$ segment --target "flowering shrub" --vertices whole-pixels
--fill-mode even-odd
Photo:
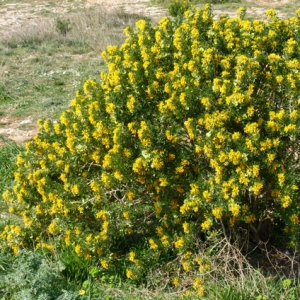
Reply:
[[[137,280],[164,257],[165,261],[179,257],[183,271],[199,268],[200,276],[195,278],[194,287],[200,296],[203,291],[201,274],[210,267],[198,257],[193,243],[204,233],[211,233],[220,228],[227,234],[238,227],[250,228],[256,242],[261,238],[260,232],[267,220],[281,220],[292,241],[299,228],[299,124],[300,38],[299,34],[300,14],[287,20],[280,20],[273,10],[266,11],[267,21],[250,20],[245,17],[245,11],[241,8],[234,19],[223,16],[217,21],[212,18],[210,7],[186,11],[184,17],[170,19],[165,17],[154,27],[142,19],[136,23],[136,32],[131,28],[125,28],[126,39],[122,47],[110,46],[102,55],[107,62],[108,72],[102,72],[100,82],[87,80],[58,122],[39,121],[39,134],[26,146],[27,152],[17,158],[18,171],[14,173],[16,185],[2,196],[10,205],[9,211],[23,219],[23,224],[8,224],[0,236],[17,254],[19,247],[32,246],[53,251],[53,238],[63,246],[73,248],[77,255],[89,259],[98,256],[103,270],[113,270],[121,260],[127,266],[118,271],[129,278]],[[173,285],[179,285],[177,276]]]

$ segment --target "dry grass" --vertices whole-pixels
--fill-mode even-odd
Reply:
[[[95,9],[86,9],[76,13],[71,13],[56,17],[49,17],[40,19],[33,24],[28,24],[20,28],[16,31],[6,33],[2,35],[1,40],[9,45],[17,45],[26,46],[28,41],[42,42],[46,40],[53,39],[59,40],[61,42],[67,42],[87,45],[90,49],[95,51],[104,50],[109,44],[118,44],[122,43],[124,39],[123,30],[125,26],[133,26],[137,20],[143,18],[143,16],[123,12],[119,7],[108,11],[100,6]],[[62,21],[69,24],[69,30],[65,35],[58,29],[57,22]]]
[[[117,8],[110,11],[107,11],[99,7],[97,10],[88,10],[79,14],[73,14],[69,16],[71,30],[69,39],[81,40],[80,41],[89,45],[94,50],[104,49],[110,44],[119,44],[124,41],[123,30],[127,25],[133,26],[137,20],[143,18],[142,16],[134,14],[128,14]]]

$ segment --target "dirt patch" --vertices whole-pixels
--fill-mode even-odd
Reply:
[[[37,134],[38,130],[37,129],[37,125],[33,124],[33,119],[29,118],[22,120],[17,119],[13,119],[6,117],[0,117],[0,135],[4,135],[7,139],[12,140],[22,145],[25,145],[27,141],[28,141]],[[4,143],[0,141],[0,145]]]

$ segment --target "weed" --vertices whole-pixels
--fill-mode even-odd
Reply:
[[[1,258],[5,264],[0,275],[1,281],[0,285],[4,298],[2,299],[13,299],[17,300],[34,299],[43,299],[47,300],[66,299],[74,300],[78,298],[78,293],[74,285],[68,283],[65,277],[62,276],[61,272],[63,268],[63,264],[54,263],[41,252],[23,251],[13,258],[6,253],[1,253]]]
[[[58,33],[64,35],[62,36],[66,36],[66,35],[71,29],[70,21],[68,20],[66,20],[58,18],[56,21],[56,29]]]
[[[0,105],[6,104],[8,102],[13,100],[13,99],[10,94],[5,88],[4,86],[0,86]]]

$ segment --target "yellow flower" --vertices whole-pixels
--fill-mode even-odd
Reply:
[[[126,105],[130,112],[133,112],[134,110],[134,105],[136,101],[134,97],[131,95],[129,95],[127,96],[128,100],[126,104]]]
[[[184,124],[187,130],[189,136],[192,141],[195,137],[195,135],[191,126],[194,119],[192,118],[188,118],[188,120],[184,122]]]
[[[73,195],[77,195],[79,192],[79,188],[77,184],[76,184],[72,186],[71,191],[73,194]]]
[[[204,286],[201,286],[198,288],[197,295],[199,297],[203,296],[205,288],[204,290]]]
[[[180,278],[177,277],[173,278],[172,283],[176,288],[179,284],[179,279]]]
[[[259,169],[260,171],[259,165],[254,165],[253,164],[252,169],[253,176],[257,178],[259,175]]]
[[[145,29],[147,24],[146,21],[141,19],[142,20],[137,21],[135,25],[137,29],[139,29],[142,33]]]
[[[179,100],[183,106],[186,106],[187,105],[186,100],[186,93],[181,93],[179,99]]]
[[[92,190],[92,191],[96,192],[100,192],[100,186],[94,181],[93,180],[90,184],[90,186]]]
[[[293,110],[290,114],[290,118],[295,119],[293,118],[297,118],[298,112],[297,110]]]
[[[212,220],[208,218],[201,224],[202,229],[205,230],[209,230],[213,224]]]
[[[130,150],[126,148],[124,148],[123,152],[125,157],[129,157],[131,154]]]
[[[142,139],[141,142],[142,146],[146,148],[151,146],[151,139]]]
[[[18,154],[16,163],[18,167],[19,166],[20,166],[25,163],[25,162],[21,154]]]
[[[70,241],[70,237],[71,231],[69,230],[67,230],[66,235],[65,234],[64,240],[66,244],[66,245],[70,245],[71,239]]]
[[[160,240],[161,240],[162,244],[166,247],[170,245],[168,238],[168,236],[164,235],[163,235]]]
[[[77,244],[75,247],[75,249],[74,249],[78,256],[82,255],[81,254],[81,246]]]
[[[190,184],[191,189],[190,192],[192,195],[195,195],[199,193],[199,189],[197,184],[191,183],[193,184]]]
[[[249,106],[247,109],[247,115],[249,116],[253,116],[255,109],[254,111],[254,106]]]
[[[279,84],[280,83],[284,80],[284,77],[281,75],[277,75],[279,76],[276,76],[276,80]]]
[[[77,226],[76,226],[74,231],[76,235],[79,235],[81,232],[79,227]]]
[[[203,192],[203,196],[206,200],[206,201],[210,202],[211,200],[211,196],[212,196],[210,192],[206,190]]]
[[[187,271],[191,269],[191,267],[189,263],[190,262],[187,262],[183,260],[181,263],[184,270],[185,271]]]
[[[131,251],[129,254],[129,260],[133,262],[135,261],[135,252]]]
[[[159,178],[160,184],[160,186],[165,187],[168,185],[168,182],[166,178]]]
[[[17,255],[19,253],[19,249],[17,245],[13,245],[15,246],[12,246],[12,248],[14,255]]]
[[[281,186],[285,181],[285,177],[284,173],[279,173],[278,176],[278,181]]]
[[[281,192],[278,190],[276,189],[271,191],[271,196],[277,198],[281,196]]]
[[[296,125],[294,124],[290,124],[284,127],[284,131],[285,133],[294,132],[296,129]]]
[[[272,132],[273,132],[279,129],[279,126],[275,121],[271,120],[267,122],[267,127],[270,128]]]
[[[106,187],[110,187],[110,182],[111,184],[110,179],[109,175],[106,174],[108,173],[102,173],[101,175],[101,179],[106,186]]]
[[[156,250],[158,247],[159,246],[155,243],[153,239],[150,239],[149,241],[150,247],[151,249]]]
[[[87,292],[83,289],[82,289],[79,291],[79,295],[83,295]]]
[[[160,157],[156,156],[152,159],[152,163],[151,166],[152,168],[161,169],[163,167],[164,163],[162,159]]]
[[[123,212],[123,217],[128,220],[130,217],[130,215],[128,211],[124,211],[126,212]]]
[[[255,221],[256,220],[256,216],[254,214],[250,214],[252,215],[246,216],[245,221],[247,223],[251,223]]]
[[[106,106],[106,112],[109,114],[111,114],[114,110],[116,107],[113,103],[107,103]]]
[[[233,202],[229,204],[228,208],[231,213],[232,211],[233,216],[238,216],[240,212],[240,208],[241,208],[239,204]]]
[[[212,211],[213,215],[218,219],[221,219],[222,217],[223,208],[221,207],[215,207]]]
[[[276,11],[273,9],[268,9],[265,13],[267,17],[272,17],[276,16]]]
[[[135,198],[135,194],[131,191],[128,191],[126,194],[127,198],[131,201]]]
[[[133,273],[130,269],[126,269],[126,277],[130,279],[131,278],[133,277]]]
[[[110,166],[111,164],[111,156],[110,154],[106,154],[104,157],[102,165],[104,169],[105,168],[106,168]]]
[[[252,188],[252,190],[255,196],[258,196],[260,193],[263,187],[263,184],[260,182],[255,182]]]
[[[244,132],[250,134],[258,134],[259,132],[258,124],[255,122],[253,123],[248,123],[244,128]]]
[[[176,167],[175,172],[175,174],[179,174],[184,173],[185,170],[184,169],[182,166],[178,166],[180,167]]]
[[[101,260],[100,262],[102,266],[104,269],[108,269],[108,262],[105,260]]]
[[[271,63],[274,63],[281,60],[282,59],[281,56],[273,53],[272,52],[269,56],[268,54],[268,58]]]
[[[89,79],[87,80],[86,80],[83,86],[84,93],[87,95],[95,90],[97,86],[96,82],[93,80]]]
[[[292,201],[290,197],[291,196],[285,196],[281,198],[282,206],[284,208],[285,208],[289,207]]]
[[[102,227],[105,233],[106,232],[107,232],[109,226],[109,222],[108,221],[104,221]]]
[[[296,225],[299,224],[299,219],[297,215],[295,214],[294,214],[290,216],[290,219],[292,223]]]
[[[232,139],[235,141],[240,139],[241,134],[238,132],[234,132],[232,135]]]
[[[138,157],[135,161],[132,167],[132,168],[134,172],[139,174],[140,175],[144,175],[146,174],[145,170],[147,166],[147,162],[143,159],[144,158]]]
[[[195,289],[200,288],[198,287],[202,286],[203,280],[200,278],[196,277],[195,279],[194,277],[193,288]]]
[[[55,233],[56,221],[52,221],[50,225],[48,227],[48,231],[50,234],[54,234]]]
[[[114,177],[119,180],[122,180],[123,176],[120,170],[116,170],[114,174]]]
[[[282,109],[276,114],[276,118],[279,120],[281,120],[285,114],[285,113],[284,109]]]
[[[267,161],[269,165],[275,158],[275,154],[271,153],[268,153],[267,156]]]
[[[181,225],[183,226],[184,233],[188,234],[190,232],[189,229],[189,223],[185,222]]]
[[[84,255],[87,260],[89,260],[93,257],[88,253],[85,253]]]
[[[156,227],[156,231],[158,236],[162,236],[163,234],[163,228],[161,227]]]
[[[175,136],[177,135],[172,135],[170,130],[166,130],[165,135],[166,133],[166,138],[170,141],[174,142],[174,143],[179,139]]]

